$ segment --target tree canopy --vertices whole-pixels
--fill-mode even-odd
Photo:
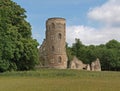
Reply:
[[[24,14],[26,13],[25,9],[21,8],[20,5],[19,5],[14,2],[10,0],[0,0],[0,70],[1,72],[9,70],[26,70],[33,69],[34,67],[38,62],[38,51],[37,47],[38,45],[37,41],[32,38],[31,27],[31,25],[26,21],[26,17],[28,17]]]

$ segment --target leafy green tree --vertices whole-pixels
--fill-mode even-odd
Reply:
[[[37,41],[32,38],[31,34],[31,28],[30,24],[26,21],[26,17],[25,13],[26,11],[14,2],[10,0],[0,0],[0,70],[1,72],[9,70],[26,70],[33,69],[38,62],[38,51],[37,47],[38,45]]]
[[[111,70],[120,70],[120,42],[119,42],[116,40],[111,40],[107,43],[106,44],[107,49],[111,50],[112,56],[111,60],[112,58],[111,62],[110,60]]]
[[[109,49],[120,49],[120,43],[116,40],[112,39],[114,40],[110,40],[107,44],[106,42],[106,47]]]
[[[98,58],[99,58],[101,62],[102,70],[120,70],[120,63],[119,65],[120,61],[120,51],[119,46],[120,48],[119,43],[119,42],[115,40],[110,40],[109,42],[104,45],[100,46],[102,45],[97,46],[96,49],[96,54]]]
[[[73,43],[72,47],[73,55],[77,55],[75,56],[79,57],[80,51],[80,49],[84,46],[80,40],[81,39],[77,39],[76,37],[75,42],[76,43]]]

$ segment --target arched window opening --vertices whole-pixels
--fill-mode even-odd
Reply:
[[[52,30],[53,29],[55,28],[55,24],[53,22],[51,26],[52,26]]]
[[[62,34],[60,32],[58,35],[58,39],[61,39],[62,38]]]
[[[58,63],[61,63],[62,61],[62,59],[60,55],[58,58]]]
[[[55,49],[54,46],[52,46],[52,50],[54,53]]]

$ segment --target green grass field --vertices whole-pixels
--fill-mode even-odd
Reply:
[[[34,71],[14,72],[10,72],[2,73],[0,75],[0,91],[120,91],[120,72],[92,72],[88,71],[70,70],[64,70],[46,69],[43,69]]]

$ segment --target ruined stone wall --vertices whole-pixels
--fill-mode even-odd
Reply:
[[[87,64],[85,64],[80,60],[76,57],[74,56],[73,60],[70,62],[70,69],[81,69],[79,70],[87,69],[86,66],[87,68]]]
[[[101,71],[101,66],[100,61],[97,57],[97,59],[91,63],[91,70],[94,71]]]
[[[70,69],[77,69],[84,70],[82,69],[89,71],[101,71],[101,67],[100,60],[98,58],[94,61],[91,63],[91,67],[90,64],[85,64],[80,60],[76,57],[74,57],[72,61],[71,59],[70,66],[69,65]]]

